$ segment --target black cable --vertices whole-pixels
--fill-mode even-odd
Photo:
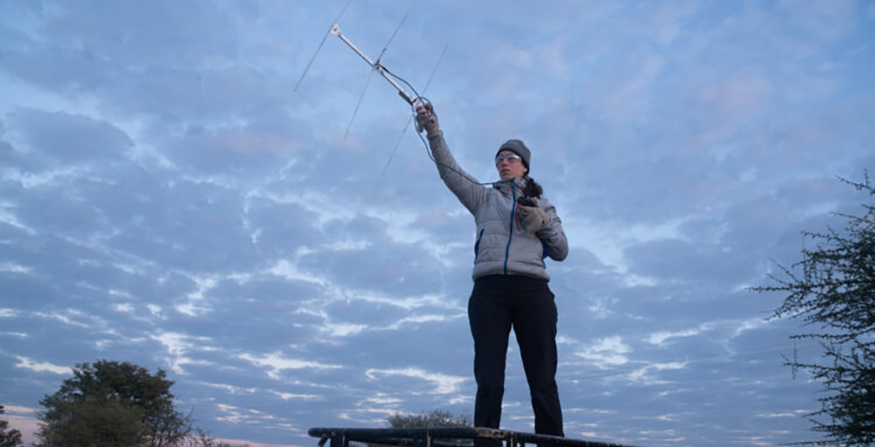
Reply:
[[[472,183],[483,186],[489,186],[494,185],[499,182],[488,182],[482,183],[471,179],[469,174],[446,164],[438,162],[433,156],[428,143],[420,131],[417,133],[425,148],[429,159],[437,166],[442,166],[445,168],[458,174],[466,180]],[[420,95],[411,84],[401,77],[393,73],[384,67],[382,67],[385,72],[408,87],[413,93],[418,102],[422,103],[423,105],[432,103],[425,97]],[[414,101],[411,105],[412,112],[415,120],[417,115]]]
[[[417,133],[424,146],[427,154],[430,160],[437,166],[441,166],[449,170],[458,174],[463,178],[468,181],[475,184],[483,186],[490,186],[494,185],[500,182],[479,182],[471,178],[470,174],[469,174],[454,167],[437,161],[432,154],[428,143],[421,133]]]

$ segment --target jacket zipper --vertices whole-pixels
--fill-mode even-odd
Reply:
[[[510,216],[510,220],[509,233],[508,240],[506,248],[504,264],[504,275],[508,275],[509,250],[512,242],[513,234],[514,220],[516,204],[516,199],[515,184],[513,180],[510,182],[512,191],[512,204]]]

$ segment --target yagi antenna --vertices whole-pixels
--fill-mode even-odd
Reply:
[[[391,162],[410,124],[414,116],[410,116],[407,121],[392,150],[389,156],[382,172],[384,176]],[[445,45],[439,57],[423,90],[423,94],[427,91],[437,69],[447,50],[447,45]]]
[[[329,32],[335,35],[339,38],[352,49],[376,72],[389,82],[392,86],[396,88],[400,96],[413,107],[418,102],[419,98],[412,95],[405,90],[394,78],[390,76],[388,71],[381,63],[379,59],[375,62],[360,50],[342,33],[338,24],[334,23]]]
[[[372,75],[377,70],[372,70],[369,74],[358,101],[354,109],[353,114],[347,127],[344,137],[345,139],[348,135],[361,104],[363,100]],[[389,46],[396,36],[407,17],[406,14],[399,23],[389,40],[385,45],[375,63],[370,65],[379,65],[382,58]],[[329,32],[330,32],[337,26],[335,21],[335,24]]]
[[[311,67],[311,66],[319,52],[323,46],[328,36],[333,28],[333,24],[332,26],[324,36],[316,50],[303,71],[301,76],[293,89],[293,92],[296,92],[301,83]],[[348,0],[348,1],[340,12],[337,17],[333,23],[336,24],[340,19],[346,10],[349,6],[353,0]]]
[[[408,82],[392,73],[381,62],[389,46],[396,36],[407,15],[405,15],[384,47],[376,61],[372,60],[345,36],[338,25],[340,18],[353,0],[349,0],[332,25],[326,33],[295,86],[293,91],[297,90],[325,42],[329,34],[335,35],[348,46],[372,68],[371,73],[376,72],[380,75],[395,88],[400,96],[413,108],[427,104],[428,100],[420,96]],[[360,106],[370,80],[370,74],[354,110],[353,115],[347,127],[345,136],[348,134]],[[412,116],[408,121],[391,153],[383,170],[384,175],[404,134],[412,119]],[[442,52],[437,64],[432,72],[426,85],[426,90],[447,48]],[[406,85],[414,94],[409,93],[398,81]]]

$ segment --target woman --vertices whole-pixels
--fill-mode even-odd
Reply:
[[[474,426],[499,429],[509,331],[513,328],[519,347],[530,391],[535,420],[535,433],[564,436],[561,410],[555,378],[557,363],[556,335],[557,313],[553,295],[548,286],[549,277],[545,270],[544,258],[548,256],[557,261],[565,260],[568,252],[567,240],[553,205],[541,195],[541,187],[529,177],[530,151],[521,140],[511,139],[504,143],[495,155],[496,168],[501,179],[490,187],[480,183],[461,169],[450,152],[431,105],[417,107],[418,131],[426,130],[430,148],[442,180],[475,218],[477,231],[473,273],[474,285],[468,306],[469,321],[475,348],[474,372],[478,388],[475,403]]]

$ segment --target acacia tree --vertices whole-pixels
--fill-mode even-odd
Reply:
[[[457,416],[448,411],[442,410],[433,410],[427,413],[423,412],[418,414],[406,414],[396,413],[388,418],[387,420],[391,428],[432,428],[445,427],[449,428],[472,427],[473,423],[469,415],[465,414]],[[442,441],[452,444],[464,446],[473,444],[471,439],[442,439]],[[372,447],[382,447],[378,444],[368,444]]]
[[[388,418],[387,420],[391,428],[423,428],[446,427],[469,427],[473,426],[469,416],[465,415],[457,416],[448,411],[442,410],[434,410],[428,413],[410,414],[396,413]]]
[[[14,429],[8,430],[8,420],[0,420],[0,447],[15,447],[22,444],[22,436],[19,430]],[[5,411],[4,406],[0,405],[0,415],[4,415]]]
[[[211,436],[204,430],[196,428],[193,433],[188,436],[181,447],[249,447],[249,444],[232,444],[217,440]]]
[[[802,259],[790,268],[782,267],[784,278],[770,277],[777,285],[753,289],[759,292],[783,292],[788,294],[783,303],[770,318],[792,318],[801,320],[815,331],[792,336],[798,340],[814,340],[821,345],[823,354],[820,362],[802,361],[795,356],[785,362],[795,370],[808,370],[814,379],[822,383],[826,393],[819,400],[822,409],[808,415],[813,426],[811,430],[824,434],[826,443],[849,446],[859,445],[868,446],[875,442],[875,205],[863,203],[863,215],[837,214],[848,222],[844,232],[829,229],[825,232],[802,232],[807,241],[814,241],[814,248],[803,248]],[[858,183],[840,179],[858,190],[868,192],[870,197],[875,197],[875,189],[870,185],[868,175],[864,172],[864,182]],[[822,444],[822,442],[804,442],[804,444]]]
[[[93,364],[78,364],[73,369],[73,377],[65,380],[59,390],[51,395],[47,395],[40,403],[47,409],[39,414],[40,428],[37,433],[41,447],[171,447],[180,445],[192,431],[192,421],[190,416],[182,414],[175,409],[170,388],[174,383],[166,379],[166,373],[160,369],[153,375],[143,368],[132,364],[101,360]]]

